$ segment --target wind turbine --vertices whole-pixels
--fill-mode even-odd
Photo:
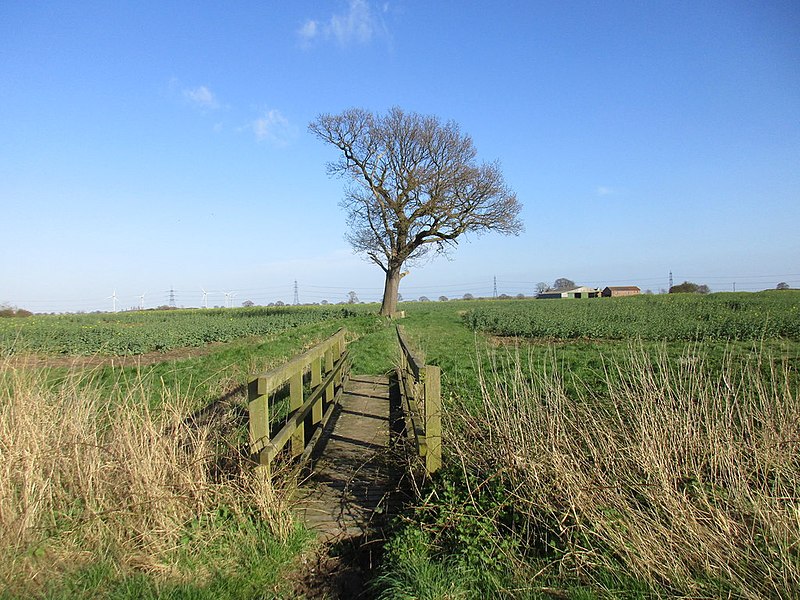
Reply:
[[[229,301],[231,293],[229,292],[224,292],[225,300],[225,307],[228,308],[229,306]]]
[[[116,304],[117,302],[117,298],[116,291],[114,290],[111,296],[110,296],[105,299],[112,299],[113,308],[113,312],[117,312]]]
[[[207,299],[208,293],[205,289],[201,288],[201,290],[203,294],[203,300],[202,298],[203,306],[206,310],[208,307]]]
[[[139,310],[144,310],[144,300],[146,293],[147,292],[143,293],[139,296],[140,301],[139,306]]]
[[[236,295],[236,292],[231,292],[230,295],[230,301],[231,309],[234,305],[234,304],[233,300]]]

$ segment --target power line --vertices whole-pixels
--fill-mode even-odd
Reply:
[[[60,298],[31,298],[20,300],[6,297],[0,299],[12,305],[30,309],[36,312],[57,312],[106,311],[115,309],[140,308],[144,305],[141,293],[121,293],[116,289],[116,305],[113,296],[105,297],[100,294],[94,297]],[[442,295],[457,297],[467,293],[479,297],[498,297],[500,289],[523,288],[529,285],[533,290],[537,284],[533,281],[507,280],[495,276],[489,281],[446,282],[418,285],[401,284],[401,293],[408,298],[424,295],[431,297]],[[731,291],[751,292],[774,288],[777,282],[786,282],[791,287],[800,287],[800,274],[777,274],[683,275],[679,273],[677,279],[708,283],[714,291]],[[308,303],[324,300],[335,301],[343,299],[350,290],[356,291],[361,299],[367,301],[379,301],[383,291],[382,286],[304,284],[304,301]],[[224,304],[233,307],[233,296],[245,296],[256,304],[265,305],[270,301],[294,299],[294,304],[299,304],[299,284],[295,280],[282,284],[240,289],[236,292],[228,292]],[[189,291],[177,289],[172,286],[166,290],[149,295],[151,305],[156,306],[161,295],[160,304],[175,307],[181,305],[181,298],[192,298],[187,304],[199,307],[208,306],[213,300],[218,299],[214,304],[222,304],[223,291],[205,288],[197,288]],[[664,281],[659,277],[640,277],[634,276],[626,279],[576,278],[576,281],[595,286],[628,283],[658,287],[657,281]],[[157,286],[147,286],[153,289]]]

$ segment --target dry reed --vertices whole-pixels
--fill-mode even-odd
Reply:
[[[188,399],[166,388],[154,404],[140,381],[119,381],[116,398],[109,398],[88,374],[68,375],[62,384],[54,385],[46,371],[14,369],[9,363],[0,364],[0,580],[18,587],[110,556],[121,570],[131,567],[165,575],[176,568],[174,554],[189,523],[202,521],[222,509],[243,515],[257,510],[277,535],[288,535],[292,520],[269,481],[260,480],[243,470],[223,478],[213,476],[220,443],[212,425],[199,425],[188,419]],[[213,543],[213,530],[202,543]]]
[[[448,430],[461,432],[447,442],[451,450],[468,471],[502,479],[514,509],[526,518],[517,535],[526,535],[529,548],[555,545],[558,549],[546,572],[602,587],[614,573],[646,584],[653,593],[710,597],[779,598],[800,597],[800,396],[796,375],[788,363],[769,359],[758,351],[750,355],[727,353],[722,365],[711,368],[697,348],[688,352],[677,362],[668,358],[666,352],[632,348],[628,358],[605,365],[606,390],[599,392],[575,382],[580,391],[568,394],[555,358],[543,368],[525,368],[518,355],[479,375],[483,393],[482,412],[453,410]]]

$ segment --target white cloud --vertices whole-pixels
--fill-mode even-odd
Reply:
[[[366,44],[383,31],[382,23],[375,17],[367,0],[349,0],[347,12],[332,15],[326,22],[308,19],[298,31],[302,44],[307,45],[316,39],[334,40],[342,46],[353,44]],[[384,5],[383,12],[387,11],[387,5]]]
[[[614,195],[618,192],[614,189],[606,186],[598,186],[596,189],[596,194],[601,197]]]
[[[319,33],[319,27],[317,21],[309,20],[298,30],[298,34],[303,42],[308,43],[312,41]]]
[[[282,114],[278,109],[270,109],[261,117],[253,121],[250,125],[259,143],[263,141],[278,146],[283,146],[287,144],[294,135],[294,131],[288,120]]]
[[[199,107],[205,109],[214,109],[219,108],[219,104],[215,96],[207,86],[200,86],[195,88],[184,89],[183,94],[184,98]]]

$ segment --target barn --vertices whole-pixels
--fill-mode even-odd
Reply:
[[[556,290],[548,290],[537,295],[537,298],[542,299],[573,298],[597,298],[601,292],[597,289],[585,286],[581,286],[575,288]]]
[[[602,291],[602,297],[612,297],[631,296],[640,294],[641,289],[637,286],[607,286]]]

